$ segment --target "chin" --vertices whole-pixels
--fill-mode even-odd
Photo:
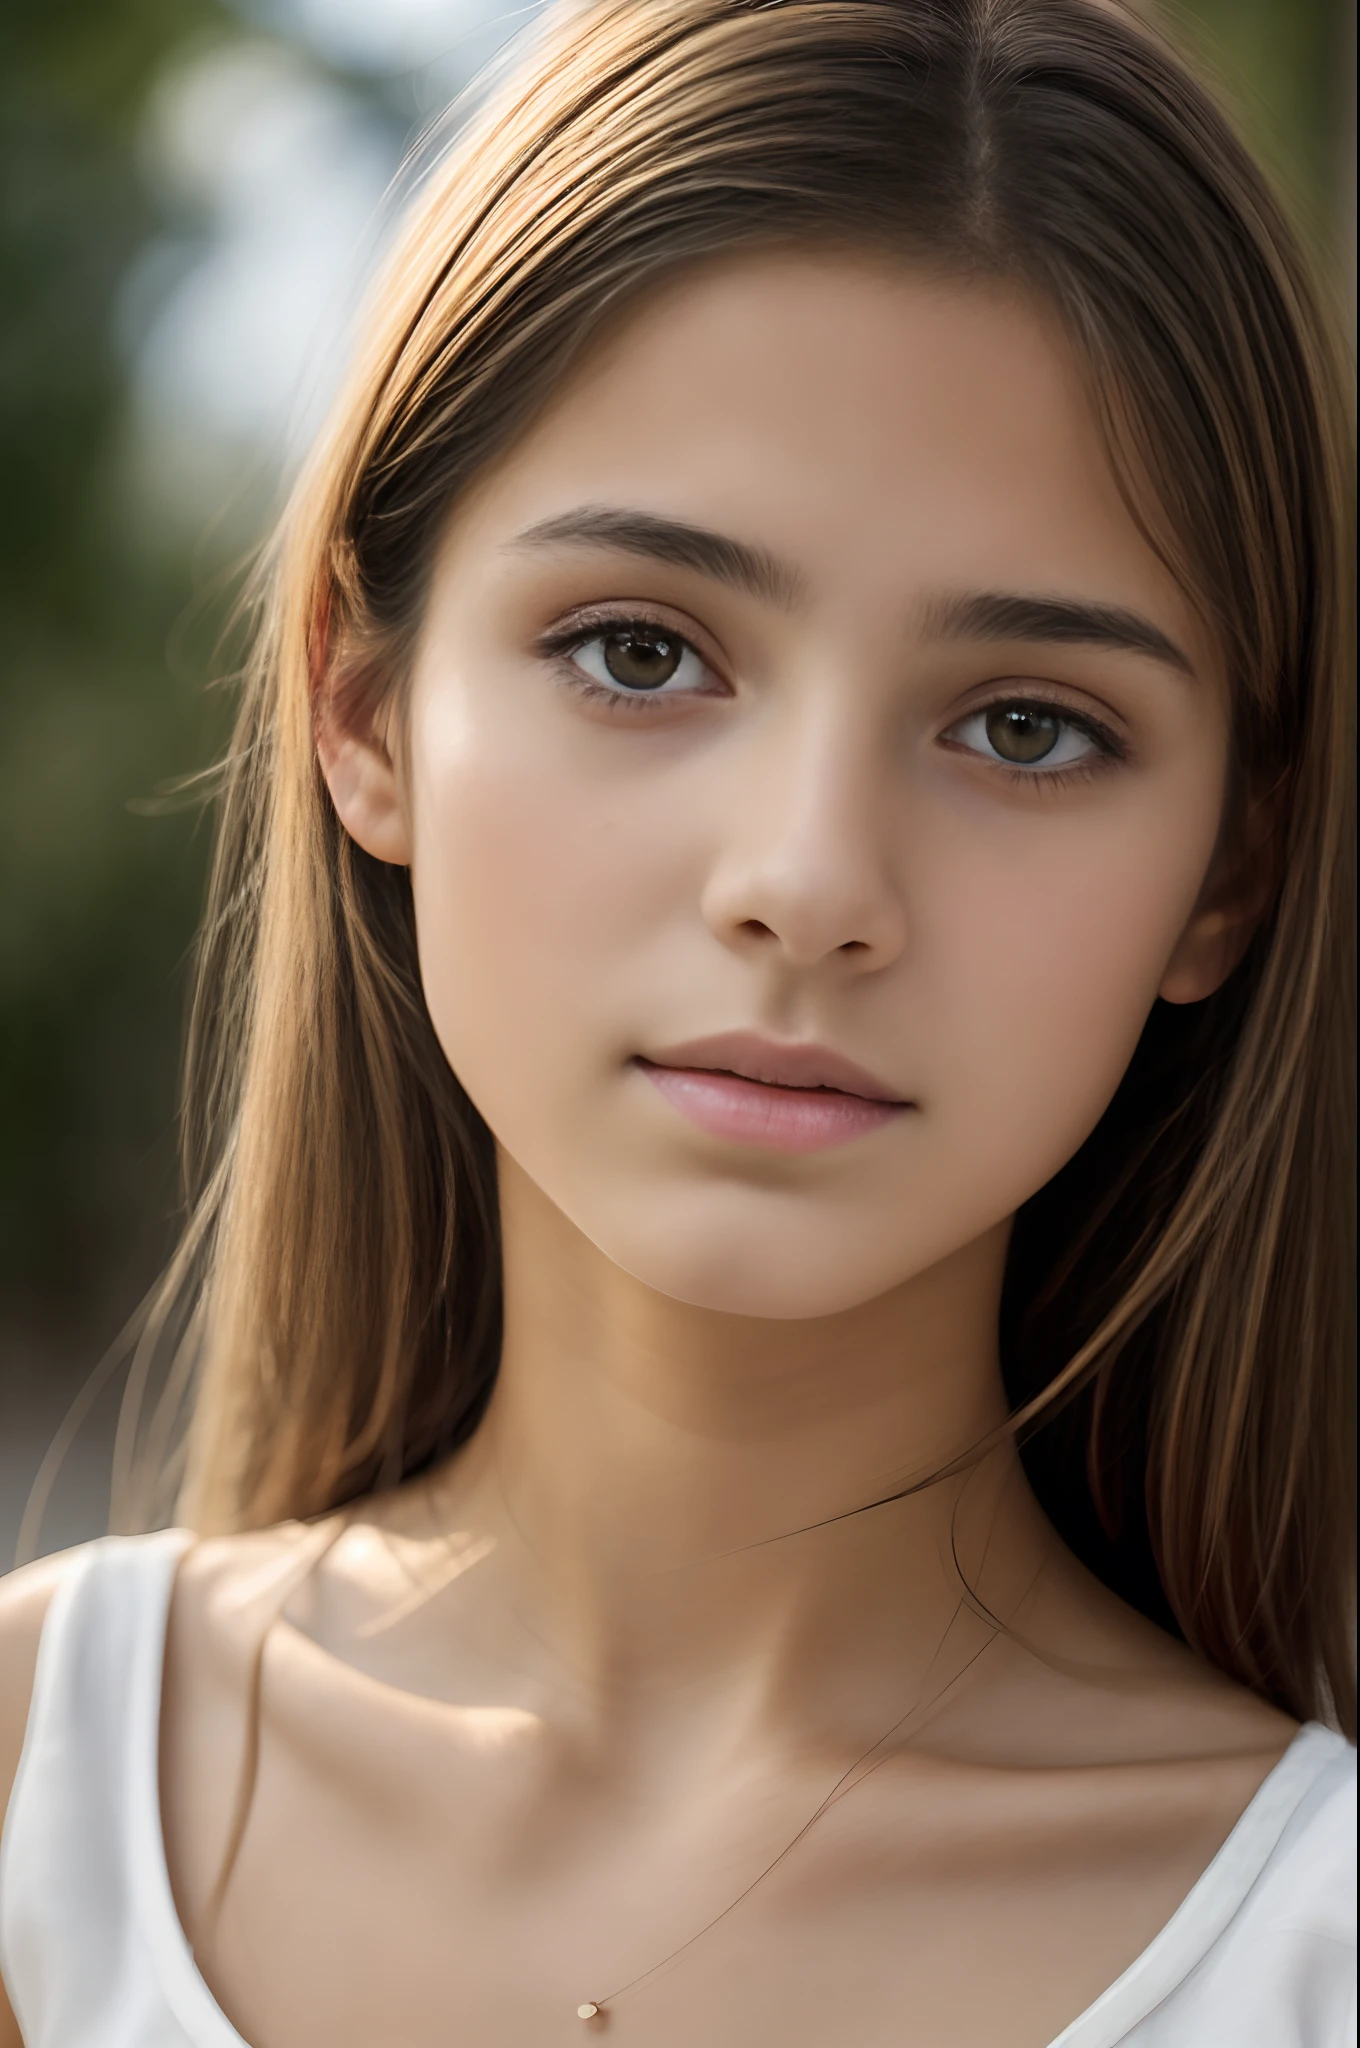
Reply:
[[[772,1321],[808,1320],[841,1314],[879,1296],[907,1277],[899,1257],[891,1271],[881,1270],[878,1262],[864,1259],[864,1247],[849,1245],[830,1233],[814,1248],[784,1236],[776,1241],[768,1232],[743,1233],[709,1228],[678,1239],[640,1241],[636,1232],[604,1233],[594,1238],[597,1248],[625,1273],[662,1296],[708,1312]]]

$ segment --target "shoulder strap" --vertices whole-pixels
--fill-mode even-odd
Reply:
[[[104,1539],[87,1547],[55,1594],[44,1623],[25,1740],[0,1846],[0,1963],[25,2039],[31,2043],[83,2041],[100,2000],[106,2002],[132,1947],[137,1870],[149,1855],[160,1858],[157,1771],[161,1677],[167,1616],[176,1568],[192,1536],[173,1529],[148,1537]]]
[[[1290,1831],[1319,1801],[1328,1802],[1337,1774],[1353,1768],[1353,1754],[1342,1739],[1315,1722],[1304,1725],[1272,1772],[1268,1775],[1214,1859],[1165,1926],[1127,1971],[1052,2043],[1050,2048],[1111,2048],[1111,2044],[1142,2037],[1140,2026],[1196,1973],[1202,1973],[1208,1957],[1251,1900]],[[1155,2039],[1170,2042],[1193,2038],[1187,2026],[1172,2019],[1171,2030]],[[1252,2035],[1253,2040],[1290,2041],[1298,2037],[1268,2027]],[[1196,2041],[1210,2038],[1201,2028],[1192,2035]],[[1220,2026],[1214,2038],[1229,2039]]]

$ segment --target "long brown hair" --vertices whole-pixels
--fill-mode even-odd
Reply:
[[[436,540],[462,490],[525,427],[603,324],[676,266],[752,245],[856,245],[955,274],[1009,277],[1055,307],[1080,353],[1131,506],[1218,636],[1232,679],[1236,787],[1271,799],[1276,819],[1274,896],[1246,958],[1217,996],[1183,1011],[1157,1005],[1118,1098],[1079,1155],[1019,1215],[1003,1307],[1004,1366],[1033,1483],[1059,1530],[1110,1584],[1268,1700],[1354,1728],[1347,1575],[1348,715],[1347,424],[1328,320],[1282,210],[1209,92],[1133,13],[1084,0],[602,0],[554,21],[428,185],[389,267],[366,348],[277,537],[220,802],[220,826],[189,1055],[185,1116],[193,1216],[141,1356],[168,1318],[181,1330],[165,1415],[192,1397],[181,1516],[206,1532],[313,1515],[428,1466],[475,1430],[497,1371],[501,1303],[493,1145],[439,1048],[422,997],[407,872],[368,859],[341,831],[317,769],[313,688],[359,719],[401,688]]]

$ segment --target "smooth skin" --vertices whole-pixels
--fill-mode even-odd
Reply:
[[[677,281],[621,323],[451,520],[412,676],[374,730],[322,722],[321,759],[343,824],[377,858],[412,865],[424,984],[440,1042],[500,1143],[507,1319],[502,1377],[476,1440],[438,1473],[328,1525],[203,1543],[179,1573],[162,1719],[163,1826],[177,1902],[215,1996],[254,2048],[551,2048],[598,2034],[648,2047],[1042,2048],[1128,1965],[1178,1906],[1295,1730],[1120,1604],[1063,1550],[1008,1451],[905,1500],[852,1513],[962,1452],[1004,1416],[995,1331],[1010,1217],[1083,1142],[1116,1088],[1153,1002],[1206,997],[1241,956],[1260,894],[1221,854],[1229,708],[1217,648],[1133,520],[1110,471],[1078,367],[1053,320],[1022,297],[871,262],[787,253],[719,263]],[[729,1141],[687,1122],[637,1064],[693,1039],[731,1030],[832,1048],[911,1106],[854,1142],[797,1155]],[[55,1559],[7,1583],[0,1772],[13,1772]],[[255,1646],[279,1609],[264,1650],[259,1785],[220,1917],[209,1906],[228,1834]],[[574,2015],[658,1964],[743,1892],[866,1751],[874,1762],[737,1909],[592,2023]],[[1053,734],[1050,764],[1002,759],[1008,718]],[[616,670],[667,678],[630,696]]]

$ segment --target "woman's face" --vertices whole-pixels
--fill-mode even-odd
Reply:
[[[851,260],[775,256],[719,265],[656,296],[589,359],[538,424],[457,511],[439,556],[406,712],[398,812],[380,852],[411,859],[425,993],[446,1056],[508,1155],[607,1257],[660,1292],[705,1307],[776,1318],[827,1314],[875,1297],[994,1230],[1071,1156],[1107,1107],[1158,992],[1190,1000],[1222,976],[1202,899],[1219,829],[1228,759],[1224,688],[1202,628],[1121,501],[1075,363],[1054,323],[1022,297]]]

